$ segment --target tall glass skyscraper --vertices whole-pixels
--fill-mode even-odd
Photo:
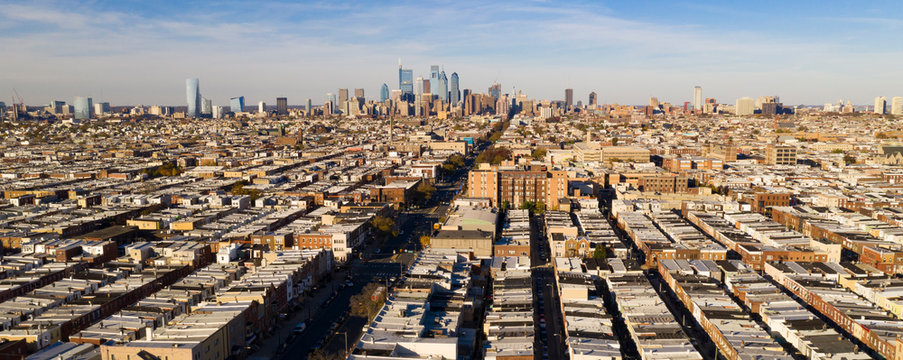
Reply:
[[[380,100],[381,102],[385,102],[389,97],[389,89],[387,85],[387,84],[384,83],[381,88],[380,95]]]
[[[186,86],[187,104],[188,106],[186,116],[189,117],[198,117],[201,106],[201,96],[199,90],[199,78],[187,78],[186,81]]]
[[[399,88],[402,93],[402,97],[406,99],[414,93],[413,76],[413,70],[409,69],[403,69],[399,62]]]
[[[243,95],[238,97],[234,97],[230,99],[230,108],[231,112],[236,113],[243,112],[244,110],[244,99]]]
[[[444,102],[448,103],[448,80],[446,75],[444,71],[442,71],[439,76],[437,89],[439,98]]]
[[[75,119],[84,120],[90,119],[92,117],[93,109],[93,103],[92,98],[88,97],[75,97],[74,102],[74,115]]]
[[[459,78],[457,72],[452,73],[450,81],[450,102],[453,106],[457,104],[460,100]]]

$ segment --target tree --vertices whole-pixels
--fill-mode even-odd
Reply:
[[[843,157],[843,160],[846,166],[847,165],[855,164],[857,160],[854,156],[848,154]]]
[[[419,238],[419,241],[422,247],[427,247],[431,244],[430,243],[431,240],[429,236],[424,235]]]
[[[843,152],[843,150],[841,149],[833,149],[831,152],[831,153],[836,154],[842,154]]]
[[[395,221],[391,218],[383,216],[375,216],[370,222],[373,227],[379,235],[384,236],[389,235],[396,236],[398,232],[394,229],[395,225]]]
[[[511,152],[509,149],[502,147],[495,147],[493,146],[488,148],[479,154],[476,159],[476,163],[489,163],[493,165],[497,165],[502,163],[502,162],[511,158]]]
[[[541,161],[544,159],[547,154],[547,150],[543,148],[538,148],[533,150],[531,156],[534,160]]]
[[[422,201],[430,199],[437,189],[430,183],[425,181],[421,181],[415,189],[415,197],[418,201]]]
[[[612,145],[613,146],[617,146],[618,142],[618,138],[617,137],[613,137],[611,141]]]
[[[600,244],[595,247],[592,257],[595,259],[605,259],[607,256],[607,249],[603,246]]]

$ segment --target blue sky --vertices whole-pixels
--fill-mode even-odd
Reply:
[[[604,103],[642,104],[651,96],[677,104],[690,100],[694,85],[702,85],[704,96],[732,104],[738,96],[780,95],[785,104],[820,104],[841,98],[868,105],[877,96],[903,96],[903,45],[903,18],[897,1],[622,1],[618,2],[590,1],[362,1],[289,2],[267,1],[10,1],[0,0],[0,41],[5,45],[0,61],[0,101],[8,101],[14,87],[30,105],[87,95],[116,104],[184,104],[184,78],[199,77],[203,95],[224,106],[230,97],[244,95],[249,105],[261,100],[274,104],[276,96],[287,96],[291,104],[302,104],[307,97],[322,104],[326,93],[341,88],[363,87],[369,97],[376,97],[382,82],[397,89],[397,63],[399,58],[418,75],[428,75],[430,64],[441,64],[448,73],[458,72],[462,87],[483,93],[494,80],[502,83],[504,91],[522,90],[533,98],[561,99],[565,88],[573,88],[577,99],[585,100],[589,91],[596,91]]]

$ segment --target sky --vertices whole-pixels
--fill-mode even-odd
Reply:
[[[778,95],[786,105],[826,103],[843,99],[858,104],[872,104],[876,96],[903,96],[903,19],[898,1],[565,1],[307,1],[218,1],[48,0],[18,1],[0,0],[0,101],[11,102],[14,88],[29,106],[86,96],[115,105],[185,105],[185,78],[199,77],[202,95],[226,106],[230,97],[245,96],[246,104],[275,103],[275,97],[286,96],[291,104],[304,104],[309,97],[318,105],[339,88],[364,88],[368,98],[378,98],[381,84],[398,89],[398,60],[417,75],[429,77],[429,65],[441,65],[447,73],[458,72],[462,88],[485,93],[492,82],[500,82],[505,93],[522,91],[531,98],[563,100],[565,88],[574,88],[575,100],[587,101],[588,92],[597,91],[601,103],[646,104],[650,96],[677,104],[692,100],[693,86],[702,86],[704,97],[713,97],[722,103],[734,103],[736,97]]]

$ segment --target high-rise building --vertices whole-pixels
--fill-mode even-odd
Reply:
[[[886,104],[887,102],[885,97],[880,96],[875,98],[875,103],[873,112],[876,114],[885,114],[886,112]]]
[[[649,104],[649,106],[656,110],[659,109],[660,109],[660,104],[659,100],[655,97],[650,97]]]
[[[418,76],[415,82],[415,90],[414,94],[418,96],[423,94],[424,90],[424,80],[422,76]]]
[[[88,97],[75,97],[73,104],[74,104],[74,119],[85,120],[90,119],[93,115],[93,102],[92,98]]]
[[[413,71],[410,69],[403,69],[401,64],[401,60],[399,58],[399,88],[402,92],[402,94],[406,101],[411,101],[414,99],[410,96],[414,94],[413,76]]]
[[[219,119],[223,118],[224,114],[224,111],[222,106],[213,106],[212,109],[212,115],[211,115],[213,119]],[[231,112],[235,112],[234,110]]]
[[[892,100],[890,112],[892,115],[903,115],[903,97],[896,96],[892,98]]]
[[[431,85],[436,86],[437,86],[439,77],[440,67],[437,65],[431,65],[430,70],[430,78],[429,78]],[[435,91],[434,91],[430,93],[435,93]],[[426,91],[424,92],[430,92],[428,91],[424,90]]]
[[[596,92],[592,92],[589,94],[588,101],[590,106],[593,106],[598,105],[598,96]]]
[[[186,117],[198,117],[200,114],[201,102],[202,100],[199,89],[199,78],[187,78],[186,81],[187,108]]]
[[[437,83],[431,83],[431,80],[427,79],[424,79],[422,85],[423,90],[421,94],[419,95],[428,94],[432,94],[432,90],[433,90],[431,85],[435,85]]]
[[[360,101],[361,103],[365,102],[364,88],[357,88],[355,89],[354,90],[354,97]]]
[[[387,101],[389,98],[389,90],[388,85],[384,83],[381,88],[380,95],[380,101],[383,102]]]
[[[264,101],[260,101],[258,104],[258,113],[265,113],[266,111],[266,105]]]
[[[308,98],[307,97],[306,106],[306,114],[309,116],[313,116],[312,101],[312,99]]]
[[[212,99],[202,98],[201,103],[201,115],[211,116],[212,112]]]
[[[439,98],[442,102],[447,103],[449,99],[448,96],[448,79],[445,72],[441,71],[438,82],[438,94]]]
[[[62,114],[63,110],[63,109],[66,105],[67,104],[63,101],[51,101],[49,105],[50,111],[54,114],[58,114],[56,115]]]
[[[231,112],[235,113],[239,113],[244,111],[244,99],[243,95],[238,97],[234,97],[230,99],[230,108]]]
[[[703,106],[703,103],[702,90],[700,86],[695,86],[694,88],[693,105],[693,109],[696,110],[701,110]]]
[[[324,109],[324,114],[336,114],[337,108],[337,97],[335,94],[331,93],[327,93],[327,103],[331,103],[329,110],[332,110],[328,112],[325,111],[327,109]]]
[[[287,98],[285,97],[278,97],[276,98],[277,108],[277,115],[288,115]]]
[[[755,102],[753,98],[747,97],[743,97],[736,100],[736,115],[753,115],[755,111]]]
[[[349,92],[347,88],[343,88],[345,89],[339,89],[338,92],[338,102],[339,106],[344,106],[344,104],[348,101],[349,97]]]
[[[573,89],[567,88],[569,89],[565,89],[565,106],[570,108],[573,104]]]
[[[488,89],[489,95],[495,99],[499,99],[501,96],[501,84],[497,83],[493,83]]]
[[[455,71],[451,76],[450,85],[450,100],[449,100],[452,105],[457,105],[460,100],[460,93],[459,76]]]
[[[93,105],[94,109],[94,114],[98,116],[99,116],[105,113],[103,110],[103,103],[96,103]]]

